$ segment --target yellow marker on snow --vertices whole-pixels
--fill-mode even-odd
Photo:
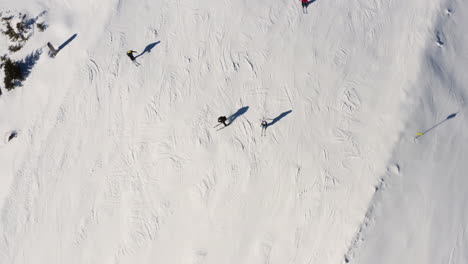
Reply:
[[[424,134],[420,132],[417,132],[416,135],[418,136],[422,136]]]

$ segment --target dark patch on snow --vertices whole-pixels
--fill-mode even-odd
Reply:
[[[24,80],[25,79],[26,79],[29,75],[32,69],[36,63],[39,59],[42,52],[42,51],[43,50],[39,49],[34,52],[28,55],[22,60],[18,62],[22,72]]]
[[[442,37],[440,32],[437,32],[436,35],[437,41],[436,41],[438,46],[442,47],[444,44],[443,40],[442,42]]]
[[[229,125],[234,122],[234,120],[241,116],[242,115],[246,113],[249,108],[249,106],[244,106],[246,107],[243,107],[239,109],[233,114],[227,118],[228,122],[229,122],[228,125]]]
[[[449,119],[454,118],[457,114],[458,113],[454,113],[450,115],[446,118]]]
[[[62,50],[64,48],[72,41],[76,38],[77,34],[76,33],[74,34],[68,39],[58,47],[58,51]]]
[[[289,114],[293,111],[291,110],[287,111],[282,113],[278,116],[273,119],[272,122],[268,123],[268,126],[272,126],[273,125]]]
[[[13,130],[13,131],[10,132],[10,135],[9,135],[7,140],[8,142],[12,140],[18,136],[18,132]]]
[[[154,47],[160,43],[160,41],[158,41],[147,45],[143,51],[139,55],[135,56],[135,59],[145,54],[146,53],[150,53]]]

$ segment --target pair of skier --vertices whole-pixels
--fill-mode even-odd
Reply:
[[[264,119],[261,121],[261,125],[262,129],[261,134],[262,136],[266,136],[266,130],[268,126],[268,124],[266,120]],[[227,119],[226,116],[220,116],[218,119],[218,123],[224,125],[224,127],[228,126],[227,122],[226,124]]]

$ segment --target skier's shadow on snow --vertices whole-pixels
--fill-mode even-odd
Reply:
[[[273,119],[272,120],[271,122],[267,124],[267,127],[274,125],[276,123],[286,116],[292,112],[292,110],[287,111],[282,113],[278,116]]]
[[[73,35],[58,47],[57,53],[64,48],[72,41],[76,38],[77,34],[76,33]]]
[[[229,125],[233,123],[235,119],[236,119],[240,116],[246,113],[249,108],[249,106],[244,106],[246,107],[243,107],[239,109],[233,114],[227,118],[228,122],[227,126],[228,125]]]
[[[134,57],[137,58],[143,55],[143,54],[151,52],[151,51],[156,45],[160,43],[160,41],[159,41],[152,43],[146,46],[142,53],[141,53],[138,55]]]
[[[430,128],[428,129],[423,132],[422,131],[422,135],[426,134],[439,126],[445,122],[457,116],[458,112],[451,114],[448,116],[443,120],[434,125]]]

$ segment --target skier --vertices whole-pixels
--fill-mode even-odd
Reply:
[[[266,120],[262,120],[261,125],[262,129],[261,132],[261,136],[266,136],[266,130],[268,126],[268,124]]]
[[[307,8],[309,3],[308,0],[301,0],[303,12],[305,14],[307,14]]]
[[[134,58],[133,53],[139,53],[137,52],[132,50],[128,50],[127,53],[127,55],[135,65],[139,66],[139,64],[140,63],[136,62],[135,56]]]
[[[53,45],[49,42],[48,41],[47,45],[49,49],[49,56],[51,57],[55,57],[59,51],[60,50],[56,50]]]
[[[226,120],[227,122],[227,120],[226,116],[221,116],[218,118],[218,122],[221,123],[226,127],[227,125]]]

